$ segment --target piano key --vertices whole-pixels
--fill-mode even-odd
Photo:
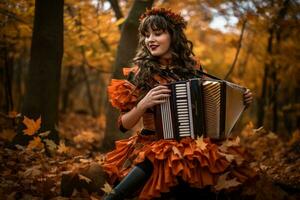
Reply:
[[[179,129],[179,133],[186,132],[184,133],[189,133],[190,131],[190,129]]]
[[[179,126],[188,125],[189,127],[190,123],[182,123],[182,121],[179,125]]]
[[[177,99],[176,102],[187,102],[187,99]]]
[[[176,106],[181,105],[188,105],[187,102],[177,102],[176,104],[178,105]]]
[[[178,107],[177,112],[184,111],[186,111],[187,113],[188,109],[186,108],[179,108]]]
[[[183,115],[178,115],[178,120],[183,119],[187,119],[188,120],[189,119],[189,115],[187,114],[181,114]]]
[[[181,133],[180,136],[183,137],[187,137],[191,136],[189,132],[184,132],[186,133]]]
[[[188,122],[189,124],[190,120],[182,120],[178,121],[180,123],[184,123]]]
[[[188,96],[185,94],[180,94],[175,96],[178,98],[183,98]]]
[[[184,109],[188,109],[188,106],[186,105],[179,105],[181,106],[177,106],[177,108]]]

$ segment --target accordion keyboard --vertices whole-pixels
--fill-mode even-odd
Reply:
[[[175,86],[176,106],[176,110],[178,122],[178,131],[179,137],[191,136],[193,131],[192,122],[192,116],[190,100],[191,99],[189,82],[185,82],[185,83],[176,84]]]
[[[164,137],[166,139],[174,139],[176,135],[180,136],[178,137],[194,136],[193,129],[193,121],[192,116],[191,105],[190,82],[184,82],[173,85],[175,94],[172,101],[169,97],[165,98],[166,102],[161,105],[162,125]],[[176,126],[173,120],[174,116],[172,117],[171,113],[173,108],[176,114]],[[176,106],[172,108],[174,102]],[[177,131],[179,132],[176,134],[173,132]],[[178,127],[175,130],[174,127]]]

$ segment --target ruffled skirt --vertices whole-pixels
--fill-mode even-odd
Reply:
[[[170,188],[178,184],[178,176],[192,187],[201,188],[212,185],[212,189],[217,191],[240,185],[247,180],[256,176],[255,172],[249,167],[245,150],[239,145],[239,138],[218,142],[213,142],[208,138],[198,138],[196,141],[188,137],[183,138],[179,141],[173,140],[157,140],[154,135],[145,136],[138,133],[127,139],[116,141],[116,148],[107,154],[103,167],[109,176],[109,180],[113,183],[125,177],[134,165],[142,162],[146,159],[150,160],[153,165],[153,172],[140,193],[139,199],[152,199],[160,196],[161,192],[168,192]]]

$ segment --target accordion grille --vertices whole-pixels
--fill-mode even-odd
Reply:
[[[219,137],[220,127],[220,119],[221,99],[221,85],[219,82],[211,81],[205,81],[203,84],[204,98],[204,102],[203,100],[204,106],[205,120],[206,132],[206,136],[213,138],[217,138]]]

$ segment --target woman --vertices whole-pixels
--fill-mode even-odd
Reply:
[[[226,175],[227,179],[236,180],[239,184],[254,176],[253,171],[247,167],[244,152],[235,139],[231,144],[223,148],[226,141],[215,143],[208,138],[202,140],[202,147],[194,140],[189,137],[184,138],[179,141],[173,140],[158,140],[154,122],[154,106],[165,102],[162,98],[170,96],[170,90],[162,84],[197,77],[202,69],[193,57],[192,44],[186,37],[183,31],[186,27],[186,22],[181,16],[163,8],[153,8],[142,15],[139,30],[139,45],[136,57],[134,59],[135,67],[131,69],[124,69],[124,74],[128,76],[128,80],[113,80],[108,89],[110,100],[113,106],[119,109],[121,113],[118,122],[121,131],[125,132],[135,126],[142,117],[143,121],[143,129],[128,139],[116,141],[116,149],[106,155],[106,159],[103,166],[110,178],[111,185],[119,182],[113,190],[105,199],[123,199],[138,191],[139,199],[152,199],[158,197],[167,192],[181,181],[186,183],[191,187],[200,188],[211,187],[213,191],[221,188],[217,187],[219,180]],[[244,95],[245,104],[249,105],[252,101],[252,94],[248,89]]]

